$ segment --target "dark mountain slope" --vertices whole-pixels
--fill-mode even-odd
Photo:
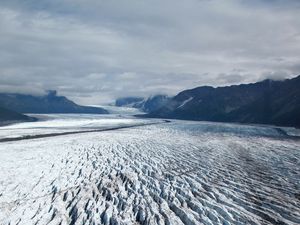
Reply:
[[[142,111],[150,113],[160,108],[166,104],[170,99],[171,98],[165,95],[155,95],[147,98],[136,97],[132,97],[118,98],[115,103],[115,106],[123,106],[137,108],[141,110]]]
[[[235,120],[242,122],[261,123],[281,125],[290,126],[296,126],[300,127],[300,76],[291,80],[281,81],[283,82],[269,80],[267,81],[269,85],[266,89],[262,96],[257,99],[251,103],[242,107],[228,115],[228,121]]]
[[[153,117],[174,118],[179,119],[202,120],[225,122],[259,123],[268,124],[272,124],[288,126],[300,126],[300,76],[295,78],[282,81],[278,81],[266,80],[258,83],[237,85],[232,86],[215,88],[206,86],[184,91],[180,93],[173,98],[164,106],[154,112],[147,115]]]
[[[48,95],[42,96],[37,96],[18,94],[8,94],[4,93],[0,94],[0,105],[8,109],[21,113],[87,113],[104,114],[109,113],[104,109],[100,108],[92,107],[81,106],[76,104],[65,97],[56,95],[56,91],[49,91]]]
[[[121,107],[124,106],[128,107],[132,107],[136,104],[141,102],[145,99],[141,97],[121,97],[123,98],[118,98],[115,103],[115,106]]]
[[[31,121],[35,121],[35,119],[31,117],[29,117],[25,115],[0,107],[0,125],[6,124],[14,122],[20,122]]]
[[[154,95],[144,100],[143,105],[142,103],[141,109],[145,112],[152,112],[157,110],[167,104],[167,103],[170,99],[171,98],[165,95]]]

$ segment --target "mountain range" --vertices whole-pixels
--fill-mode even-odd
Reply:
[[[34,118],[28,116],[22,114],[24,113],[78,113],[101,114],[106,114],[108,113],[105,109],[97,107],[80,106],[63,96],[58,96],[56,91],[49,91],[48,94],[41,96],[37,96],[21,94],[0,93],[0,121],[2,125],[14,122],[32,121],[36,120]]]
[[[170,99],[171,98],[165,95],[155,95],[147,98],[139,97],[128,97],[118,98],[115,103],[115,106],[131,107],[139,109],[142,111],[149,113],[154,111],[157,110],[165,105]]]
[[[213,88],[215,87],[205,86],[183,91],[167,101],[164,105],[156,110],[150,112],[144,116],[149,117],[153,117],[179,119],[206,121],[225,122],[252,123],[267,124],[271,124],[283,126],[293,126],[300,127],[300,76],[291,79],[287,79],[282,81],[277,81],[268,79],[257,83],[245,84]]]
[[[142,97],[122,97],[117,99],[116,98],[115,105],[115,106],[122,107],[129,107],[138,108],[137,105],[144,101],[144,98]]]
[[[64,96],[58,96],[56,91],[49,91],[47,95],[39,96],[28,95],[20,94],[16,94],[0,93],[0,106],[5,108],[11,110],[21,113],[80,113],[101,114],[106,114],[108,113],[105,109],[96,107],[82,106],[78,105]]]
[[[183,91],[173,97],[169,97],[165,95],[155,95],[148,98],[136,97],[127,97],[116,99],[115,106],[124,106],[137,108],[147,113],[143,117],[179,119],[207,121],[248,123],[271,124],[283,126],[291,126],[300,127],[300,75],[294,78],[278,81],[268,79],[261,82],[220,87],[203,86]],[[80,106],[63,96],[58,96],[56,91],[49,91],[47,95],[38,96],[19,94],[0,93],[0,119],[1,125],[10,121],[34,121],[34,119],[21,113],[80,113],[103,114],[109,113],[105,109],[97,107],[84,106]]]

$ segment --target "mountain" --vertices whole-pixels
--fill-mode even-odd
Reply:
[[[171,98],[165,95],[154,95],[144,100],[143,103],[140,107],[144,112],[148,112],[149,113],[157,110],[163,106],[167,104],[167,103],[170,99]]]
[[[30,117],[13,111],[5,109],[5,108],[0,107],[0,125],[8,124],[14,122],[20,122],[35,121],[35,118]]]
[[[141,102],[145,99],[141,97],[121,97],[123,98],[118,98],[115,102],[115,106],[122,107],[131,107],[138,108],[133,106],[137,105],[136,104]]]
[[[63,96],[57,96],[56,91],[49,91],[47,95],[41,96],[36,96],[20,94],[14,94],[0,93],[0,106],[1,106],[7,109],[21,113],[81,113],[100,114],[104,114],[109,113],[105,109],[94,107],[80,106]]]
[[[147,112],[149,113],[157,110],[166,104],[170,99],[171,98],[165,95],[155,95],[147,98],[135,97],[130,97],[120,98],[116,100],[115,105],[116,106],[123,106],[137,108],[141,110],[142,111]]]
[[[183,91],[171,99],[162,107],[150,113],[146,116],[153,117],[171,118],[178,119],[199,120],[223,122],[257,123],[266,124],[272,124],[286,126],[295,126],[300,127],[300,75],[298,77],[281,81],[267,80],[250,84],[245,84],[213,88],[215,87],[205,86]]]

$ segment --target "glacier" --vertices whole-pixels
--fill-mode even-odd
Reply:
[[[158,119],[137,119],[131,116],[61,115],[46,115],[40,122],[16,124],[0,128],[0,139],[20,137],[19,141],[0,142],[0,224],[17,224],[21,225],[42,224],[62,225],[67,224],[171,224],[285,224],[300,225],[300,142],[298,129],[266,126],[184,121],[173,120],[168,122]],[[48,134],[62,132],[61,136],[27,139],[28,135]],[[69,131],[84,131],[95,130],[100,132],[64,134]],[[124,129],[106,130],[111,127]]]

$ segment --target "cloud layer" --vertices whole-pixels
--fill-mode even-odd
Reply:
[[[229,0],[225,1],[209,0],[152,0],[148,1],[134,0],[113,1],[95,0],[71,0],[33,1],[1,0],[0,5],[0,91],[40,94],[49,89],[56,89],[60,93],[84,104],[97,104],[111,101],[116,97],[133,95],[142,96],[158,93],[174,94],[180,90],[202,85],[211,85],[215,86],[257,81],[266,78],[280,79],[300,74],[300,2],[296,0]]]

